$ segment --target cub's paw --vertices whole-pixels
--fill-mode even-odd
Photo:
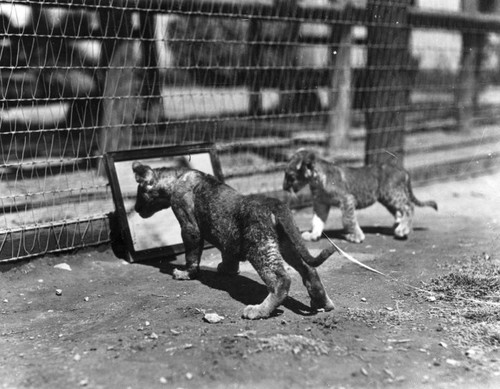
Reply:
[[[188,271],[181,270],[177,269],[176,268],[173,272],[173,279],[178,280],[191,280],[192,278],[192,277]]]
[[[322,299],[323,300],[311,300],[311,307],[313,311],[323,310],[326,311],[331,311],[335,309],[335,305],[334,304],[329,297],[326,297],[326,300]]]
[[[270,316],[271,312],[269,312],[265,309],[262,308],[262,305],[249,305],[244,308],[244,310],[241,318],[253,320],[264,318],[266,318]]]
[[[313,234],[312,232],[308,231],[302,233],[302,238],[307,241],[315,241],[319,240],[319,235]]]
[[[411,231],[411,229],[408,225],[402,224],[400,224],[395,228],[394,233],[396,238],[403,239],[407,239]]]
[[[358,233],[349,233],[345,235],[346,240],[347,240],[353,243],[361,243],[364,241],[365,237],[364,233],[360,232],[356,232]]]

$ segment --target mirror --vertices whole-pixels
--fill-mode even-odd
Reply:
[[[157,212],[151,218],[143,219],[134,211],[137,189],[137,185],[132,168],[133,161],[139,161],[154,168],[160,167],[187,168],[195,169],[216,176],[219,180],[223,180],[219,163],[214,146],[205,143],[201,144],[111,152],[105,156],[107,170],[115,205],[117,221],[116,225],[120,232],[115,231],[114,236],[119,236],[123,241],[129,261],[137,261],[162,257],[174,256],[185,251],[182,242],[180,226],[171,208]]]

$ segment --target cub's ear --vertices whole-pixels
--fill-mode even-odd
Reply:
[[[133,161],[132,169],[135,174],[135,179],[138,184],[147,186],[153,184],[155,179],[155,174],[152,168],[137,161]]]

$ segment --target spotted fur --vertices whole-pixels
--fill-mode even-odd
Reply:
[[[285,269],[285,261],[299,272],[311,298],[312,308],[334,309],[333,304],[327,294],[315,268],[325,261],[336,250],[331,247],[325,249],[316,257],[312,257],[302,241],[299,231],[287,206],[278,200],[259,196],[243,196],[232,188],[220,182],[214,177],[195,170],[154,169],[135,161],[133,168],[138,187],[135,209],[141,216],[146,218],[163,209],[171,207],[181,227],[182,237],[186,252],[186,271],[176,270],[173,275],[175,279],[185,280],[194,278],[198,274],[204,239],[222,251],[222,261],[217,268],[219,272],[227,274],[238,274],[240,261],[248,260],[253,266],[268,288],[269,294],[261,304],[247,306],[243,313],[243,318],[254,319],[269,317],[288,295],[291,280]]]
[[[287,191],[297,192],[307,185],[311,188],[313,200],[313,207],[312,230],[302,234],[304,240],[315,240],[319,239],[324,229],[331,205],[340,208],[342,215],[342,221],[346,234],[346,239],[352,242],[359,243],[363,241],[365,237],[356,219],[355,209],[364,209],[378,201],[384,205],[395,218],[395,224],[394,233],[396,237],[403,238],[407,237],[412,229],[412,222],[414,211],[414,205],[431,207],[437,210],[437,204],[433,201],[420,202],[413,193],[409,174],[406,170],[391,164],[372,165],[358,168],[350,167],[342,167],[333,163],[317,157],[312,151],[301,149],[292,156],[286,168],[283,189]]]

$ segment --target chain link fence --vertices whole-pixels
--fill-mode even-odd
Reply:
[[[353,165],[395,159],[408,168],[419,182],[481,173],[499,167],[500,134],[497,130],[500,104],[499,40],[500,22],[498,1],[368,0],[339,1],[319,0],[259,0],[255,1],[169,0],[63,0],[1,2],[0,7],[0,91],[1,95],[0,126],[0,201],[0,262],[110,242],[108,216],[114,209],[101,158],[108,151],[209,141],[217,145],[226,182],[243,192],[279,194],[285,162],[298,147],[311,147],[330,159]]]

